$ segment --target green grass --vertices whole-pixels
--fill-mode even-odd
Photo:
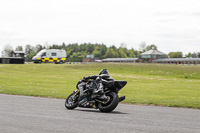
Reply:
[[[125,95],[126,97],[125,103],[140,104],[148,104],[168,106],[179,107],[183,107],[196,108],[200,109],[200,66],[177,65],[161,64],[85,64],[79,65],[65,64],[61,65],[51,64],[26,64],[18,65],[0,64],[0,93],[21,95],[38,96],[44,97],[65,98],[74,90],[77,82],[83,77],[89,75],[94,75],[99,73],[102,68],[107,68],[114,79],[119,80],[124,80],[128,81],[127,85],[121,90],[119,95]]]

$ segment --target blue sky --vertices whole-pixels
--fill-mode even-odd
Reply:
[[[19,45],[25,46],[27,44],[35,45],[40,44],[44,45],[47,41],[50,44],[62,44],[62,42],[69,43],[82,43],[86,42],[97,43],[103,43],[109,46],[114,44],[118,47],[121,43],[125,43],[128,48],[133,48],[139,50],[139,46],[142,42],[146,42],[147,45],[153,44],[157,45],[159,50],[167,54],[172,51],[181,51],[185,54],[189,52],[200,52],[200,0],[72,0],[4,0],[0,0],[0,51],[2,51],[4,46],[8,44],[12,45],[14,48]]]

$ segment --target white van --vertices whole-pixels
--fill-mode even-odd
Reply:
[[[59,64],[66,62],[67,55],[65,50],[61,49],[44,49],[42,50],[36,54],[37,55],[33,57],[32,60],[35,63],[40,63],[44,62],[49,63],[61,63]]]

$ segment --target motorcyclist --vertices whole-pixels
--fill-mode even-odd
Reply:
[[[99,73],[99,75],[98,77],[97,75],[87,76],[89,77],[84,77],[84,80],[95,79],[98,81],[98,86],[95,90],[94,88],[93,94],[99,94],[99,95],[103,94],[103,86],[104,88],[102,81],[99,76],[103,75],[104,74],[109,76],[109,73],[107,69],[102,69]]]

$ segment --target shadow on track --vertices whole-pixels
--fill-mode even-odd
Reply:
[[[99,113],[103,113],[105,112],[102,112],[98,110],[94,110],[80,109],[76,109],[73,111],[77,111],[88,112]],[[106,113],[107,114],[128,114],[130,113],[126,113],[117,111],[113,111],[109,113]]]

